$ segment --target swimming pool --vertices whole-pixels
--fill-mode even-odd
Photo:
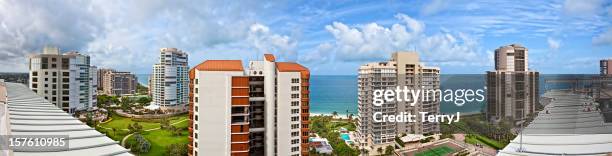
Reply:
[[[340,135],[342,139],[346,141],[350,140],[350,137],[348,133],[341,133]]]

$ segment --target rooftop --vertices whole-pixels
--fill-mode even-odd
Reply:
[[[194,69],[202,71],[244,71],[241,60],[208,60],[194,67]]]
[[[598,104],[589,96],[572,93],[568,91],[555,90],[545,93],[544,97],[553,99],[524,130],[522,138],[522,151],[519,151],[521,144],[520,136],[518,136],[507,145],[498,155],[595,155],[604,155],[612,152],[612,123],[605,123],[601,114],[597,107]]]
[[[23,84],[11,83],[6,83],[7,98],[8,118],[10,122],[8,126],[10,135],[67,135],[69,139],[68,144],[68,150],[45,151],[23,150],[14,150],[13,153],[16,156],[27,155],[38,155],[42,156],[53,155],[60,155],[64,156],[77,155],[131,155],[128,150],[118,144],[118,142],[111,139],[102,134],[61,110],[43,98],[33,92]],[[4,109],[0,109],[0,111],[4,111]],[[4,112],[0,112],[0,114],[4,114]]]

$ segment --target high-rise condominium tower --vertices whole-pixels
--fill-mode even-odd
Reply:
[[[434,94],[429,94],[429,101],[418,101],[414,106],[410,106],[409,102],[404,101],[400,102],[395,101],[385,103],[381,106],[373,106],[373,92],[376,90],[395,90],[398,86],[403,88],[405,86],[411,89],[432,90],[440,89],[439,80],[440,69],[436,67],[429,67],[422,65],[419,61],[419,55],[415,52],[397,52],[392,54],[392,59],[386,62],[374,62],[363,65],[359,68],[358,85],[358,102],[359,120],[357,125],[358,139],[360,146],[366,146],[375,148],[387,145],[394,142],[394,138],[400,134],[414,134],[435,133],[439,132],[439,124],[430,122],[417,122],[402,122],[398,123],[392,122],[375,122],[373,119],[373,113],[378,112],[389,115],[395,115],[404,112],[409,112],[413,114],[419,114],[419,112],[427,112],[431,115],[439,114],[439,106],[440,102],[439,97]]]
[[[186,111],[186,106],[188,102],[188,85],[189,81],[188,76],[188,54],[175,48],[160,48],[160,58],[158,63],[153,66],[153,71],[151,77],[150,89],[152,98],[152,104],[158,105],[163,110],[177,110]]]
[[[503,46],[495,50],[495,71],[487,71],[487,117],[489,121],[496,122],[503,120],[508,120],[514,124],[518,124],[529,115],[534,113],[536,104],[538,103],[539,92],[538,85],[539,73],[535,71],[528,71],[528,49],[518,44],[510,44],[512,45]]]
[[[190,70],[190,105],[189,150],[190,155],[217,155],[221,156],[230,155],[263,155],[267,156],[284,155],[296,156],[301,155],[308,155],[309,93],[309,70],[301,65],[289,62],[276,62],[274,56],[266,53],[264,61],[250,61],[247,69],[243,69],[242,60],[209,60],[202,63]]]
[[[67,112],[72,113],[78,110],[84,110],[95,107],[95,90],[96,85],[95,76],[95,67],[90,66],[90,57],[76,52],[69,52],[60,54],[60,48],[49,46],[44,48],[42,54],[32,55],[29,58],[29,79],[30,83],[29,86],[33,91],[42,96],[50,102]]]

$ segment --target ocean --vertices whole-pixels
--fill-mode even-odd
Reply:
[[[312,75],[310,82],[310,96],[311,102],[310,112],[313,114],[330,114],[336,112],[341,115],[352,114],[357,114],[357,76],[333,75]],[[450,90],[463,89],[469,89],[476,90],[485,88],[485,74],[442,74],[440,78],[441,90],[452,89]],[[458,112],[467,113],[479,113],[485,108],[486,100],[481,102],[474,101],[472,102],[467,102],[463,105],[459,106],[451,102],[446,102],[442,101],[440,105],[440,113],[451,114]],[[543,82],[548,79],[575,78],[582,78],[594,76],[595,75],[563,75],[547,74],[540,76],[540,94],[542,94],[548,89],[561,89],[570,87],[569,85],[563,84],[551,84],[547,85]],[[137,74],[138,82],[146,86],[148,83],[148,74]]]

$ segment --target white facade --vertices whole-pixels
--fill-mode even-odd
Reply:
[[[29,56],[30,68],[29,77],[29,88],[66,112],[73,113],[78,110],[87,110],[95,105],[95,98],[96,82],[93,80],[96,72],[91,70],[96,68],[90,66],[90,60],[89,56],[81,54],[77,52],[68,52],[61,55],[59,48],[53,47],[45,47],[42,54]]]
[[[193,122],[191,126],[193,130],[192,155],[231,155],[235,154],[264,155],[268,156],[285,155],[298,156],[309,150],[301,147],[307,147],[307,140],[301,139],[307,137],[308,127],[303,125],[308,121],[308,109],[304,107],[303,98],[307,97],[308,87],[302,86],[309,81],[302,72],[306,68],[301,68],[296,71],[286,69],[298,69],[294,66],[280,65],[272,60],[254,61],[249,62],[248,68],[242,69],[242,61],[230,60],[210,60],[192,68],[193,100]],[[238,98],[248,98],[248,105],[238,104],[231,100]],[[242,150],[236,147],[244,145],[248,145],[248,150]],[[247,140],[241,139],[244,135],[248,135]],[[242,131],[243,126],[247,126],[248,130]],[[235,80],[243,84],[232,84]],[[248,89],[248,92],[240,92],[242,89]],[[279,66],[286,67],[281,70]],[[238,126],[242,130],[237,130]]]
[[[232,76],[243,76],[244,72],[197,71],[196,71],[196,78],[194,88],[194,110],[195,112],[193,129],[194,135],[194,152],[209,155],[230,155],[231,139],[230,141],[231,129],[231,88]]]
[[[188,85],[189,81],[188,74],[189,67],[188,66],[188,55],[180,50],[173,48],[162,48],[160,51],[160,58],[158,63],[153,66],[153,71],[151,77],[151,89],[152,103],[159,106],[164,110],[171,109],[185,111],[187,107],[185,107],[188,102]]]

